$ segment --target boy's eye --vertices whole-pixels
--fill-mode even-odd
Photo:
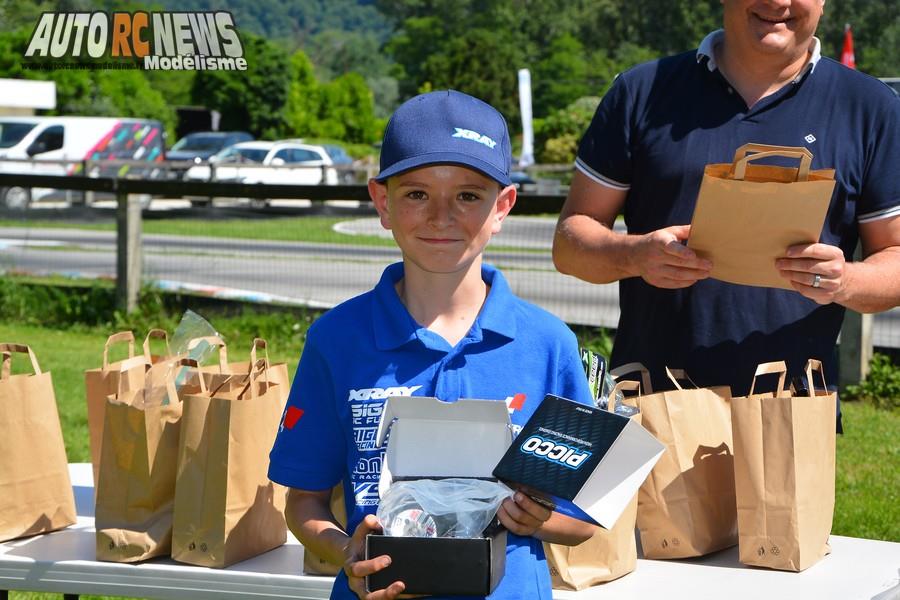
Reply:
[[[480,200],[480,196],[474,193],[470,192],[462,192],[459,196],[460,200],[467,202],[476,202]]]
[[[412,190],[406,193],[406,195],[409,198],[415,200],[423,200],[427,198],[426,192],[419,190]]]

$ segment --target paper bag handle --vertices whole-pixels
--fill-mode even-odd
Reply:
[[[227,350],[225,342],[218,336],[206,336],[195,338],[189,341],[187,348],[189,351],[196,347],[199,343],[204,341],[213,346],[218,348],[220,372],[224,374],[230,372],[228,366]]]
[[[638,362],[632,362],[620,366],[610,370],[609,373],[614,379],[617,379],[621,376],[627,374],[637,372],[641,374],[641,380],[643,387],[643,392],[646,394],[652,394],[652,384],[650,378],[649,372],[643,364]]]
[[[784,360],[759,364],[756,370],[750,389],[749,395],[752,396],[755,388],[756,378],[761,375],[772,374],[779,374],[778,385],[776,395],[780,395],[784,393],[787,368]]]
[[[805,369],[805,373],[807,378],[808,391],[810,396],[815,396],[815,390],[813,372],[818,371],[821,377],[822,389],[827,392],[827,386],[821,361],[816,359],[808,359]]]
[[[614,412],[616,405],[616,394],[620,391],[636,391],[640,397],[641,393],[641,383],[633,380],[620,380],[622,381],[617,381],[609,395],[607,411]]]
[[[167,333],[166,330],[155,328],[149,330],[143,344],[144,355],[149,362],[151,360],[150,343],[151,338],[162,339],[165,341],[167,357],[172,354]]]
[[[267,385],[269,384],[268,377],[268,365],[266,359],[260,359],[253,364],[250,372],[247,377],[247,384],[237,395],[237,400],[242,400],[246,392],[249,390],[251,400],[255,400],[257,396],[255,383],[260,375],[264,375],[266,379],[265,380]]]
[[[693,389],[699,389],[699,387],[688,375],[684,369],[671,369],[667,366],[665,369],[668,377],[675,386],[678,391],[683,389],[679,381],[688,381],[693,387]]]
[[[109,336],[104,346],[103,357],[103,369],[105,370],[109,367],[108,356],[109,348],[114,344],[122,342],[128,342],[128,358],[134,357],[134,347],[135,339],[133,333],[130,331],[122,331]]]
[[[11,369],[11,361],[13,353],[28,354],[31,361],[34,375],[39,375],[42,373],[35,355],[28,345],[9,343],[2,343],[0,346],[0,353],[2,353],[2,367],[0,367],[0,379],[6,380],[10,377]]]
[[[750,161],[773,156],[796,158],[800,160],[796,181],[807,181],[812,159],[811,151],[803,147],[781,146],[749,143],[738,148],[735,154],[732,167],[733,179],[738,180],[744,180],[747,166]],[[748,155],[748,151],[755,154]]]
[[[265,353],[265,368],[269,368],[269,359],[267,347],[267,342],[261,338],[254,338],[250,353],[250,361],[251,367],[257,363],[257,348],[262,349]]]
[[[142,355],[137,356],[133,356],[120,362],[118,370],[120,374],[117,387],[116,396],[117,398],[123,395],[122,385],[129,380],[121,375],[141,365],[145,366],[145,371],[150,365],[149,361]]]

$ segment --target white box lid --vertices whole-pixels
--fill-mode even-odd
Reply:
[[[396,396],[386,399],[377,433],[377,444],[380,448],[388,437],[387,446],[382,466],[379,484],[379,495],[383,494],[394,480],[400,478],[452,477],[493,478],[492,470],[512,442],[509,413],[505,401],[462,399],[455,402],[446,402],[430,397],[408,397]]]

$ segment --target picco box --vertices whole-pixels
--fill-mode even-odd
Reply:
[[[640,425],[626,416],[547,394],[493,471],[497,478],[563,514],[610,529],[624,510],[664,450],[664,446]]]
[[[377,434],[378,447],[387,442],[379,483],[379,495],[383,497],[388,488],[396,481],[458,477],[495,480],[491,471],[510,446],[512,438],[508,409],[504,402],[464,399],[450,403],[427,397],[391,397],[386,400]],[[366,540],[366,559],[386,554],[392,557],[391,566],[365,578],[368,592],[383,589],[395,581],[404,581],[406,594],[486,596],[496,587],[504,574],[508,533],[496,520],[477,538],[394,537],[372,534]]]

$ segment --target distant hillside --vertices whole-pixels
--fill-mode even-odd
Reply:
[[[233,14],[239,31],[248,31],[268,38],[288,41],[292,47],[307,47],[312,37],[329,30],[362,33],[373,36],[382,43],[390,33],[390,27],[387,21],[375,7],[372,0],[228,0],[223,8],[222,1],[202,0],[156,0],[155,4],[169,10],[189,11],[196,10],[220,10],[224,8]]]

